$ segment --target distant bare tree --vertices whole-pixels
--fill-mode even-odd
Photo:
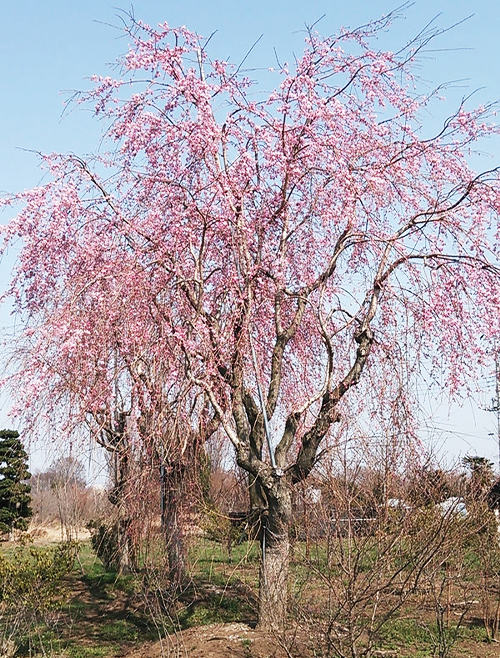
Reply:
[[[31,478],[34,512],[40,523],[59,521],[61,528],[61,536],[69,541],[78,538],[78,531],[87,524],[93,497],[87,487],[85,476],[85,468],[81,461],[71,456],[63,456],[54,460],[46,471],[36,472]]]

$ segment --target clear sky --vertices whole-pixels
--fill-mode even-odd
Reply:
[[[0,191],[8,192],[32,187],[42,180],[36,157],[31,151],[88,153],[95,149],[103,126],[93,120],[89,111],[73,107],[62,116],[65,101],[71,97],[73,91],[87,88],[90,74],[111,74],[110,64],[127,49],[127,40],[119,30],[124,15],[114,0],[18,0],[3,3],[0,33]],[[323,34],[335,33],[342,26],[357,27],[398,7],[398,0],[306,0],[255,0],[251,1],[207,0],[136,0],[133,5],[123,4],[122,9],[151,24],[166,21],[172,25],[183,25],[207,37],[216,31],[211,44],[211,55],[239,63],[257,39],[262,37],[247,61],[248,66],[256,69],[274,66],[274,47],[282,61],[290,60],[295,52],[300,54],[304,25],[315,22],[324,15],[317,28]],[[498,36],[500,6],[496,0],[419,0],[402,10],[406,18],[396,22],[391,30],[379,39],[380,48],[397,49],[435,18],[435,27],[445,28],[471,17],[435,40],[435,53],[429,53],[421,66],[420,75],[431,87],[443,81],[457,81],[446,94],[450,113],[462,96],[476,91],[477,103],[500,98],[500,40]],[[454,455],[470,452],[487,456],[498,463],[496,439],[488,434],[496,431],[493,415],[480,410],[493,395],[492,391],[477,403],[468,404],[460,411],[443,404],[434,422],[436,442]],[[0,290],[6,287],[15,254],[11,254],[0,263]],[[5,306],[0,312],[0,327],[13,323]],[[0,415],[0,425],[7,425],[8,402],[4,400]],[[488,166],[500,165],[500,152],[498,148]]]

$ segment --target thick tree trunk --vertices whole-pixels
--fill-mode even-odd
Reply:
[[[186,504],[186,489],[184,480],[186,476],[185,468],[181,465],[175,465],[169,467],[161,466],[162,494],[162,526],[165,539],[168,561],[170,581],[176,586],[182,585],[186,581],[187,571],[186,549],[183,529]]]
[[[135,566],[135,554],[130,533],[130,520],[125,518],[120,518],[117,523],[117,562],[118,572],[123,575],[131,573]]]
[[[267,492],[268,504],[268,510],[263,520],[262,537],[262,556],[260,568],[259,597],[259,628],[266,630],[285,630],[287,621],[288,577],[290,552],[289,529],[291,517],[291,488],[289,483],[284,477],[274,488],[273,492]]]
[[[248,489],[249,493],[248,538],[252,540],[257,540],[261,541],[262,537],[261,533],[262,527],[262,520],[264,516],[264,512],[267,506],[266,498],[262,490],[260,483],[252,476],[250,476]]]
[[[116,507],[118,518],[116,522],[116,557],[115,561],[117,570],[121,574],[127,574],[134,570],[136,566],[136,557],[134,543],[130,532],[132,523],[126,502],[126,494],[130,478],[130,470],[128,450],[128,446],[124,442],[121,447],[113,452],[114,462],[113,488],[108,495],[108,499]]]
[[[169,568],[169,576],[170,580],[175,586],[182,585],[186,580],[187,575],[186,550],[183,531],[182,530],[182,522],[180,522],[178,511],[174,509],[170,509],[165,521],[165,530],[166,544]]]

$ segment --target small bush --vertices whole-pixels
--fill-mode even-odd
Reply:
[[[119,552],[119,544],[118,527],[117,523],[107,523],[103,521],[91,521],[87,526],[91,534],[91,544],[95,553],[102,562],[107,571],[117,571],[119,567],[119,562],[118,558]]]
[[[231,555],[233,546],[245,535],[244,523],[240,523],[233,521],[228,515],[222,514],[217,508],[208,505],[203,511],[202,527],[206,537],[210,540],[221,544],[227,551],[228,555]]]
[[[29,641],[34,630],[41,625],[50,626],[56,621],[58,612],[66,600],[67,592],[65,585],[65,578],[72,571],[77,548],[77,544],[67,542],[51,550],[21,547],[14,550],[10,556],[0,553],[0,626],[2,633],[1,642],[11,642]]]

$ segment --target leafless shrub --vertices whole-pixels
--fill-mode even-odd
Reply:
[[[300,577],[296,584],[295,611],[297,618],[306,629],[314,625],[316,648],[326,655],[341,658],[373,657],[382,648],[385,629],[390,620],[417,607],[426,611],[425,622],[435,655],[444,658],[449,655],[477,594],[470,557],[470,553],[480,534],[485,532],[485,516],[478,513],[467,513],[462,499],[458,496],[446,498],[450,493],[456,493],[461,478],[429,464],[423,469],[391,470],[379,463],[369,461],[359,443],[350,454],[337,452],[327,467],[320,471],[313,487],[321,490],[321,501],[307,503],[306,490],[298,492],[303,523],[298,530],[298,539],[304,542],[303,554],[296,549]]]
[[[47,470],[35,472],[30,480],[33,510],[34,511],[33,524],[37,527],[58,524],[61,529],[61,539],[72,540],[77,540],[79,533],[88,523],[92,519],[106,514],[109,506],[106,492],[102,489],[87,487],[85,479],[85,470],[82,463],[71,457],[62,457],[55,460]]]

